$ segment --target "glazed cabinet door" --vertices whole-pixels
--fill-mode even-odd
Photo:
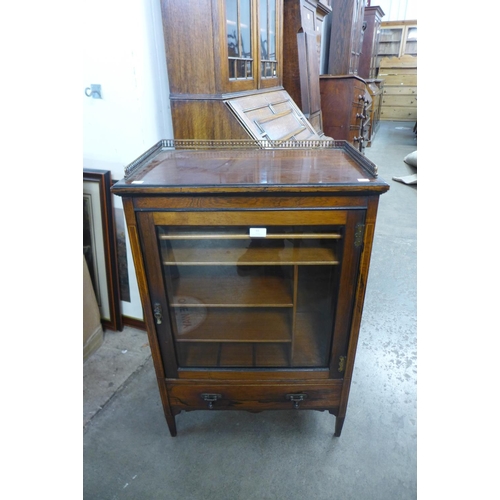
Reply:
[[[300,211],[154,212],[138,214],[141,242],[143,247],[150,298],[165,372],[169,378],[177,378],[178,370],[189,369],[202,370],[304,370],[321,369],[334,378],[342,378],[342,358],[346,357],[361,247],[364,217],[364,210],[330,210]]]
[[[216,95],[237,92],[254,91],[258,89],[275,87],[281,85],[281,76],[280,71],[282,48],[282,0],[161,0],[162,15],[170,90],[171,94],[188,95],[197,95],[201,99]]]
[[[217,3],[218,15],[222,26],[219,32],[221,37],[225,34],[225,40],[220,39],[222,80],[221,84],[225,91],[230,92],[274,87],[280,84],[281,78],[279,72],[281,46],[280,33],[282,0],[225,0]],[[223,61],[227,56],[227,64]]]

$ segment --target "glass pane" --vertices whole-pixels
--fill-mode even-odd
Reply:
[[[238,36],[238,28],[237,5],[237,0],[226,0],[226,29],[227,33],[228,53],[228,57],[236,57],[239,55]]]
[[[241,56],[247,58],[251,58],[251,21],[250,4],[250,0],[240,0],[240,23],[241,45]]]
[[[234,78],[236,77],[235,68],[235,62],[237,62],[233,59],[229,59],[228,61],[229,77],[230,78]]]
[[[259,21],[260,25],[259,29],[261,50],[261,59],[269,59],[268,24],[268,0],[261,0],[260,5],[260,16]]]
[[[328,367],[330,353],[342,241],[342,229],[329,227],[277,226],[262,228],[234,227],[185,227],[157,228],[177,359],[179,366],[197,368],[253,368]]]
[[[396,28],[392,29],[388,28],[385,28],[381,30],[381,36],[380,41],[385,42],[400,42],[402,37],[402,32],[403,32],[402,28]]]
[[[406,54],[415,55],[417,54],[417,28],[415,27],[416,28],[411,28],[408,30],[407,41],[405,47],[405,52]]]
[[[245,78],[246,76],[246,62],[242,60],[238,60],[240,61],[237,61],[237,78]]]
[[[270,4],[270,10],[269,17],[270,15],[269,24],[269,59],[276,60],[276,5],[274,0],[269,0]]]

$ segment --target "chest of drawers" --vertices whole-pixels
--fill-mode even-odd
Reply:
[[[320,90],[323,121],[323,129],[326,135],[337,140],[344,140],[349,142],[360,151],[363,152],[369,140],[372,99],[365,80],[355,75],[344,75],[338,76],[320,75]]]

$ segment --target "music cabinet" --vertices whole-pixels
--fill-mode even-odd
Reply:
[[[163,410],[172,436],[176,435],[176,417],[182,410],[325,410],[336,416],[335,435],[340,436],[346,413],[366,287],[379,198],[390,186],[377,177],[377,167],[345,141],[296,142],[287,147],[269,142],[163,140],[126,168],[126,177],[112,187],[112,193],[123,197],[127,226]]]

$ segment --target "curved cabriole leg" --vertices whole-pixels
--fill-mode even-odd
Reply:
[[[345,417],[336,417],[335,430],[334,436],[336,437],[340,437],[342,429],[344,423]]]

